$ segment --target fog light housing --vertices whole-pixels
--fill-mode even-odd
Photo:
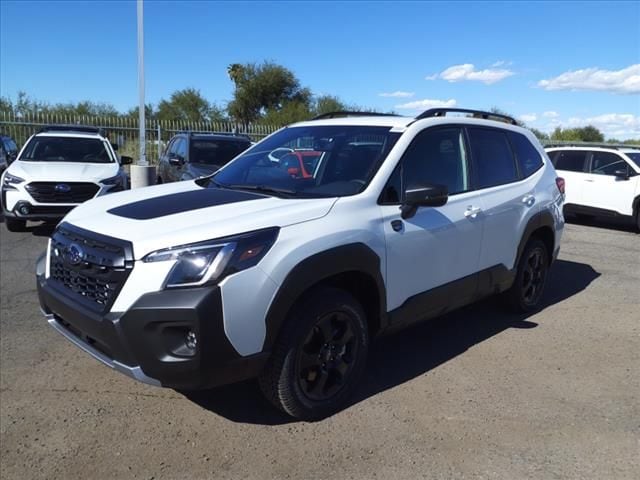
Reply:
[[[23,215],[28,215],[30,211],[29,206],[27,205],[21,205],[18,209],[19,213]]]
[[[185,342],[186,346],[190,349],[195,350],[197,346],[197,337],[194,331],[189,330],[186,336]]]

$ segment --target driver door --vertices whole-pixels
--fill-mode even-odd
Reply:
[[[381,208],[386,242],[386,269],[387,303],[389,310],[412,305],[409,309],[413,318],[408,319],[409,323],[458,303],[463,304],[470,300],[477,292],[477,273],[481,248],[483,225],[481,195],[470,188],[469,160],[464,133],[461,127],[430,127],[418,134],[405,153],[383,192]],[[400,209],[401,193],[408,188],[425,184],[439,184],[448,186],[449,196],[447,203],[440,207],[420,207],[412,218],[402,219]]]

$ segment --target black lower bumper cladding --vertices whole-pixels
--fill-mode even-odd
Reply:
[[[244,357],[238,354],[229,341],[224,331],[221,294],[219,287],[184,288],[144,294],[125,314],[110,313],[103,315],[87,309],[70,298],[57,286],[47,282],[42,273],[38,278],[37,286],[41,307],[52,326],[75,344],[102,362],[121,372],[146,383],[184,390],[203,389],[243,380],[257,376],[263,367],[267,357],[266,352]]]

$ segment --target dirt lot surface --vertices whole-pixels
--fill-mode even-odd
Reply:
[[[534,316],[518,317],[505,313],[498,301],[491,300],[463,309],[436,322],[386,338],[374,346],[365,381],[353,405],[337,415],[316,423],[297,423],[273,410],[261,397],[253,382],[190,395],[142,385],[97,363],[49,328],[40,314],[34,286],[34,261],[46,245],[46,228],[22,234],[10,233],[0,224],[1,261],[0,400],[0,476],[4,479],[203,479],[207,478],[396,479],[640,479],[640,236],[621,226],[601,225],[568,225],[559,261],[554,265],[545,296],[546,307]]]

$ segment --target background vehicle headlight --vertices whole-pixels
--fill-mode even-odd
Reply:
[[[109,185],[118,185],[122,183],[123,179],[122,175],[118,174],[119,175],[102,180],[101,181],[102,184]]]
[[[25,181],[23,178],[9,174],[10,173],[5,173],[4,177],[3,178],[3,186],[6,186],[19,184],[24,182]]]
[[[227,275],[249,268],[257,264],[265,255],[277,239],[279,228],[275,227],[240,235],[159,250],[146,255],[141,261],[146,262],[175,261],[175,263],[168,275],[165,284],[166,288],[198,286],[219,281]]]

